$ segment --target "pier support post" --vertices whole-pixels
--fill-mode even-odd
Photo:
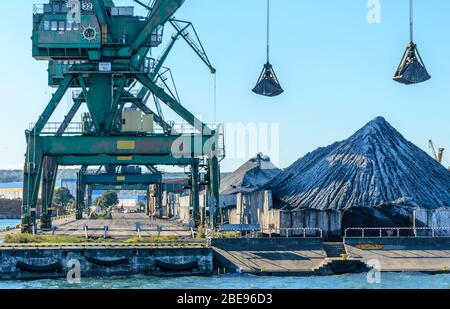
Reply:
[[[163,212],[163,192],[162,183],[158,183],[156,186],[156,193],[158,212],[158,216],[160,219],[163,218],[164,213]]]
[[[92,198],[93,194],[93,189],[92,185],[88,185],[87,188],[87,207],[91,207],[93,202]]]
[[[145,212],[146,216],[150,217],[150,204],[151,206],[150,202],[151,196],[150,186],[149,186],[146,191],[146,197]]]
[[[85,186],[84,182],[80,173],[78,173],[77,182],[76,201],[76,220],[80,220],[83,219],[84,198],[85,196]]]
[[[192,219],[195,226],[195,227],[199,227],[201,223],[200,208],[199,193],[200,195],[199,180],[199,163],[198,165],[197,163],[192,165],[191,171],[192,175],[192,188],[191,192],[192,194]]]
[[[220,172],[219,161],[216,155],[212,157],[212,158],[208,160],[208,163],[210,171],[210,182],[209,180],[211,193],[210,210],[210,215],[212,222],[211,221],[212,226],[216,226],[221,220],[220,218],[219,203],[219,196],[220,176]]]
[[[41,220],[40,224],[41,228],[48,229],[52,227],[53,201],[53,197],[56,180],[58,167],[54,157],[45,156],[43,163],[42,186],[42,197]]]
[[[26,133],[27,143],[26,161],[24,165],[23,197],[22,208],[21,229],[22,233],[32,233],[33,229],[36,225],[36,213],[42,169],[43,157],[39,137],[27,131]]]

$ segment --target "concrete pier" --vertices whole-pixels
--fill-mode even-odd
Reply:
[[[219,239],[213,240],[213,246],[215,262],[215,268],[223,271],[234,272],[238,271],[245,273],[263,275],[314,275],[313,269],[320,266],[326,258],[321,239],[271,238],[261,238],[255,239],[251,238],[249,239]]]
[[[56,228],[54,232],[40,232],[44,234],[50,234],[72,236],[85,237],[84,226],[99,229],[94,231],[89,231],[89,236],[99,238],[103,237],[103,233],[100,229],[107,225],[109,229],[108,234],[112,239],[122,240],[137,237],[136,227],[136,223],[140,223],[145,230],[141,233],[141,237],[156,237],[159,233],[155,230],[158,226],[162,228],[161,236],[174,236],[184,238],[191,238],[191,232],[187,226],[175,221],[171,220],[151,219],[143,213],[129,214],[123,214],[113,213],[113,220],[88,220],[90,219],[75,220],[75,216],[71,216],[55,220],[53,225]],[[11,234],[20,233],[20,228],[6,232],[0,232],[0,244],[7,234]],[[145,231],[146,228],[151,228],[155,231]]]
[[[127,275],[142,274],[162,276],[201,275],[211,275],[213,268],[213,257],[211,249],[200,243],[195,244],[169,244],[147,245],[107,244],[75,245],[0,245],[0,280],[17,279],[65,278],[75,265],[80,265],[80,273],[82,277],[101,276]]]
[[[443,273],[450,272],[450,237],[428,238],[401,237],[403,238],[345,238],[347,252],[352,259],[357,259],[367,263],[370,261],[379,263],[381,272],[394,272],[411,271],[435,273]]]
[[[373,267],[379,267],[380,272],[410,272],[445,273],[450,272],[450,238],[429,238],[347,238],[341,246],[343,251],[337,250],[337,244],[323,243],[321,239],[283,238],[237,239],[222,239],[213,241],[215,269],[224,272],[224,268],[229,272],[239,272],[260,275],[283,275],[288,276],[326,275],[367,272]]]
[[[85,236],[83,228],[86,225],[93,228],[109,227],[108,238],[103,241],[103,232],[99,230],[89,231],[89,237],[99,238],[82,244],[0,244],[0,279],[24,279],[64,277],[70,268],[68,264],[70,260],[80,261],[82,276],[103,276],[131,274],[172,275],[209,275],[213,273],[233,273],[237,272],[265,276],[300,276],[327,275],[365,272],[376,266],[382,272],[396,272],[411,271],[433,273],[446,273],[450,271],[450,237],[386,237],[382,238],[368,237],[364,238],[346,237],[343,242],[327,243],[321,238],[299,238],[289,237],[212,239],[212,248],[208,248],[206,239],[192,239],[190,228],[175,221],[165,220],[151,220],[143,214],[114,214],[113,220],[75,220],[71,217],[55,221],[56,230],[55,235]],[[172,240],[150,244],[125,242],[131,238],[137,238],[136,223],[140,223],[144,229],[140,237],[158,236],[159,231],[144,231],[158,226],[162,228],[161,236],[177,236]],[[11,231],[0,234],[0,240],[4,235],[19,232]]]

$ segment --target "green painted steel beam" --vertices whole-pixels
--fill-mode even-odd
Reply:
[[[161,135],[151,136],[110,136],[106,137],[90,136],[40,136],[36,137],[36,142],[42,145],[43,155],[56,156],[72,155],[77,156],[109,155],[116,156],[138,155],[151,156],[173,156],[176,158],[194,158],[210,154],[215,141],[215,136],[201,135],[189,134],[191,135],[183,135],[165,136]]]
[[[110,132],[113,126],[114,122],[118,115],[118,110],[119,104],[121,100],[122,94],[125,87],[127,81],[127,77],[123,75],[120,79],[118,88],[116,89],[111,108],[111,111],[107,117],[105,131]]]
[[[97,0],[92,0],[93,7],[99,22],[102,25],[107,25],[109,29],[111,26],[110,21],[106,12],[106,9],[104,5],[103,1]]]
[[[163,25],[170,19],[181,6],[184,2],[184,0],[156,0],[153,7],[149,20],[147,24],[134,42],[130,47],[126,47],[120,50],[118,54],[126,56],[131,56],[138,52],[138,51],[142,46],[148,39],[157,28],[158,26]]]
[[[164,132],[171,132],[172,128],[164,119],[150,109],[147,105],[142,102],[143,99],[136,97],[129,93],[124,93],[121,98],[120,102],[120,106],[117,110],[121,110],[126,103],[132,103],[145,114],[153,114],[155,122],[163,128]],[[75,109],[78,105],[78,107],[87,100],[84,97],[80,96],[80,97],[74,99],[75,103],[73,109]],[[72,120],[73,116],[72,109],[65,118]],[[64,130],[68,127],[65,125]],[[148,90],[144,87],[146,91]],[[58,129],[58,134],[60,131]]]
[[[45,109],[32,131],[34,135],[35,134],[40,134],[56,109],[62,99],[69,88],[71,82],[72,82],[73,77],[70,73],[64,77],[64,79],[60,85]]]
[[[122,165],[156,165],[179,166],[185,166],[197,163],[200,161],[196,158],[175,158],[168,156],[107,156],[101,155],[103,156],[60,156],[56,157],[57,159],[58,165],[65,166],[70,166],[88,164],[92,166],[96,166],[105,164]]]
[[[94,184],[116,185],[129,184],[156,184],[162,181],[162,174],[147,174],[135,175],[113,174],[106,174],[104,175],[82,175],[82,182],[87,185]]]
[[[93,184],[89,186],[91,186],[93,190],[100,191],[144,191],[148,190],[149,186],[150,185],[140,184],[129,184],[113,185]]]
[[[143,74],[137,74],[136,77],[140,83],[153,93],[155,95],[189,124],[202,133],[208,135],[214,135],[213,131],[209,127],[196,117],[188,110],[182,105],[168,94],[160,87],[155,84],[147,75]]]
[[[82,104],[82,102],[80,101],[75,101],[74,99],[74,103],[68,113],[65,117],[63,122],[58,129],[57,134],[58,135],[60,136],[63,135],[70,124],[74,117],[78,111]]]

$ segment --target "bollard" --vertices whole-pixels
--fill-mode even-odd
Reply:
[[[141,237],[141,223],[139,222],[137,222],[135,223],[136,227],[136,231],[138,234],[139,240]]]
[[[105,240],[108,236],[108,232],[109,228],[108,226],[104,226],[104,238]]]
[[[209,249],[210,248],[212,247],[212,230],[208,228],[208,230],[207,228],[205,232],[206,244]]]
[[[162,228],[161,226],[157,226],[157,230],[158,236],[159,238],[161,236]]]

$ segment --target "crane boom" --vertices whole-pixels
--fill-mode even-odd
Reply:
[[[432,153],[433,157],[433,158],[437,160],[438,156],[437,155],[433,141],[430,138],[429,143],[429,147]]]
[[[197,33],[192,23],[185,21],[173,19],[169,20],[172,25],[177,31],[178,35],[181,35],[186,42],[194,51],[207,66],[212,74],[216,74],[216,70],[211,63],[206,53]],[[191,29],[194,36],[191,36],[188,31],[188,29]]]
[[[439,148],[437,152],[434,144],[432,140],[429,140],[429,147],[432,152],[432,154],[435,160],[442,164],[445,148]]]
[[[443,156],[445,149],[443,148],[439,148],[437,156],[437,160],[440,164],[441,162],[442,164]]]
[[[150,17],[149,21],[146,26],[142,31],[135,41],[125,53],[125,54],[134,55],[148,38],[149,38],[155,29],[160,25],[164,25],[175,13],[181,6],[184,2],[184,0],[156,0],[153,6],[153,10]]]

